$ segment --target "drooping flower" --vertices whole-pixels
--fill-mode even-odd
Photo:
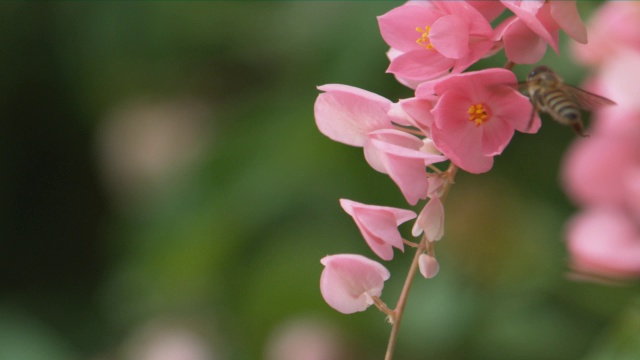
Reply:
[[[366,310],[374,302],[373,297],[381,295],[384,283],[390,276],[389,272],[384,266],[377,262],[360,255],[350,254],[338,254],[324,257],[321,262],[325,267],[320,278],[320,289],[323,297],[328,304],[338,311],[347,314]]]
[[[419,199],[425,199],[429,192],[429,184],[426,169],[427,165],[447,160],[436,148],[430,145],[430,139],[422,139],[402,131],[390,129],[392,130],[380,130],[369,133],[364,147],[366,160],[376,170],[389,175],[398,186],[409,204],[415,205]]]
[[[567,231],[568,248],[571,258],[573,269],[579,272],[613,278],[630,278],[640,276],[640,233],[637,222],[621,209],[613,207],[601,207],[597,208],[590,208],[578,215],[568,224]]]
[[[368,205],[345,199],[341,199],[340,203],[345,212],[352,216],[365,240],[370,247],[378,256],[384,260],[391,260],[393,257],[393,247],[397,248],[404,251],[404,247],[402,237],[397,228],[401,224],[416,217],[416,215],[413,211],[397,208],[381,206]]]
[[[485,55],[494,45],[493,30],[485,17],[477,10],[466,2],[460,1],[431,1],[429,2],[409,2],[378,17],[379,25],[382,37],[394,51],[389,54],[391,63],[387,71],[397,76],[401,82],[412,86],[419,82],[442,76],[450,72],[460,73]]]
[[[439,264],[435,257],[432,256],[425,253],[419,256],[419,268],[421,275],[427,279],[435,277],[439,271]]]
[[[572,38],[581,43],[587,43],[587,35],[585,26],[580,18],[575,0],[549,1],[541,0],[513,1],[501,0],[502,4],[512,11],[516,15],[507,19],[496,28],[496,40],[502,39],[504,44],[506,54],[508,59],[516,63],[534,63],[540,60],[546,51],[546,44],[550,45],[558,54],[559,29],[563,30]]]
[[[424,232],[428,240],[433,242],[441,239],[444,234],[444,207],[439,197],[432,197],[427,203],[421,212],[420,212],[412,230],[412,235],[416,237],[421,235]]]
[[[532,108],[530,100],[516,90],[517,79],[513,73],[504,69],[488,69],[479,71],[453,75],[443,79],[423,83],[416,89],[416,98],[428,98],[436,94],[439,98],[432,112],[434,118],[431,133],[435,146],[446,156],[462,169],[472,173],[484,173],[492,167],[494,156],[500,154],[510,141],[515,130],[528,133],[536,133],[540,126],[540,119],[536,115],[533,124],[529,125]]]

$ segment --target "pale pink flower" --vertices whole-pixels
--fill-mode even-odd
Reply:
[[[380,129],[392,128],[391,120],[387,113],[393,105],[391,101],[381,96],[362,89],[346,85],[334,84],[318,86],[318,89],[326,92],[320,94],[316,100],[314,108],[316,123],[320,131],[332,140],[354,146],[363,146],[369,132]]]
[[[416,217],[416,215],[413,211],[397,208],[381,206],[368,205],[345,199],[341,199],[340,203],[345,212],[352,216],[365,240],[370,247],[378,256],[384,260],[391,260],[393,257],[393,247],[397,248],[404,252],[404,247],[402,237],[397,228],[401,224]]]
[[[504,69],[488,69],[479,71],[453,75],[446,78],[421,84],[416,91],[416,98],[429,98],[434,94],[438,95],[438,101],[432,111],[434,121],[431,127],[431,135],[436,147],[453,162],[461,168],[472,173],[484,173],[492,167],[494,156],[500,154],[510,141],[515,130],[534,134],[540,128],[540,119],[536,116],[534,123],[529,128],[529,123],[532,107],[530,100],[516,90],[517,79],[513,73]]]
[[[493,31],[489,23],[480,12],[466,2],[458,1],[431,1],[425,5],[420,2],[409,2],[390,11],[378,18],[381,35],[394,52],[390,54],[391,63],[387,71],[397,76],[401,82],[412,86],[416,83],[445,75],[451,71],[455,73],[461,72],[481,58],[494,46]]]
[[[367,141],[364,145],[365,157],[370,165],[378,171],[389,175],[398,186],[409,204],[415,205],[419,199],[425,199],[429,192],[429,187],[426,166],[438,162],[445,161],[447,158],[431,145],[429,139],[422,139],[402,131],[390,129],[392,130],[380,130],[369,133]]]
[[[632,219],[622,209],[604,207],[589,209],[575,217],[568,225],[567,231],[568,247],[571,257],[573,268],[579,272],[613,278],[630,278],[640,276],[640,233],[637,222]]]
[[[419,257],[419,264],[418,262],[420,272],[426,279],[433,278],[438,274],[439,270],[439,264],[435,257],[427,254],[421,254]]]
[[[434,197],[429,200],[420,213],[412,229],[412,235],[416,237],[421,235],[424,232],[428,240],[433,242],[441,239],[444,233],[444,207],[439,197]]]
[[[327,303],[337,311],[347,314],[366,310],[374,302],[373,298],[381,295],[384,283],[390,276],[389,272],[384,266],[377,262],[360,255],[350,254],[338,254],[324,257],[321,262],[325,267],[320,278],[320,289],[323,297]]]
[[[640,126],[635,132],[619,133],[595,133],[589,138],[581,139],[574,143],[567,153],[563,165],[563,179],[567,193],[577,202],[582,205],[593,206],[601,206],[605,205],[615,207],[636,208],[640,209],[640,197],[635,184],[638,180],[638,173],[640,169]]]
[[[503,39],[505,50],[508,59],[516,63],[534,63],[540,60],[546,51],[545,43],[550,45],[558,54],[559,29],[563,30],[572,38],[581,43],[587,43],[587,35],[585,26],[581,19],[577,10],[576,1],[567,1],[524,0],[511,1],[501,0],[502,4],[512,11],[516,16],[507,19],[496,28],[496,40]]]
[[[586,65],[596,66],[608,61],[612,58],[616,57],[619,51],[640,50],[640,6],[640,2],[634,1],[609,1],[602,4],[590,20],[588,25],[589,31],[589,40],[588,44],[573,44],[574,55],[578,61]]]
[[[629,110],[640,114],[640,101],[638,101],[638,95],[640,92],[640,59],[640,47],[632,51],[631,49],[620,49],[604,63],[600,67],[595,81],[598,88],[589,89],[616,102],[616,106],[608,107],[604,107],[601,109]],[[637,125],[637,121],[632,122]]]

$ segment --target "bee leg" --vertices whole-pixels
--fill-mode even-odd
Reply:
[[[578,121],[570,123],[572,128],[573,128],[574,132],[582,137],[588,137],[589,135],[585,133],[583,127],[582,122]]]

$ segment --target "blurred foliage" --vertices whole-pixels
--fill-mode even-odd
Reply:
[[[130,359],[126,345],[137,330],[155,319],[181,319],[195,326],[221,359],[260,359],[271,333],[283,322],[300,317],[320,317],[339,330],[355,359],[379,359],[385,350],[389,327],[374,309],[345,317],[329,308],[319,295],[320,258],[330,253],[360,253],[372,257],[351,220],[337,205],[340,197],[389,206],[406,206],[391,180],[367,167],[360,150],[333,143],[318,132],[312,116],[317,84],[342,83],[364,88],[394,100],[412,95],[385,72],[388,62],[375,19],[399,2],[4,2],[0,4],[0,105],[3,110],[0,132],[0,210],[0,359]],[[564,278],[567,256],[563,243],[563,224],[573,212],[557,180],[563,152],[575,137],[570,131],[547,120],[537,136],[518,134],[488,175],[459,175],[447,205],[447,234],[438,247],[441,275],[427,282],[416,280],[401,333],[396,359],[631,359],[640,356],[637,289],[570,282]],[[119,109],[135,104],[158,108],[184,100],[205,107],[204,125],[177,146],[163,140],[150,143],[162,154],[180,153],[191,143],[204,143],[188,163],[155,174],[132,156],[120,156],[132,173],[119,174],[105,162],[106,146],[120,148],[139,141],[136,134],[122,134],[106,145],[102,140]],[[551,65],[571,83],[579,83],[586,73],[573,65],[564,40],[560,57],[549,51],[543,62]],[[394,303],[410,259],[399,255],[388,267],[393,272],[382,299]],[[501,66],[505,60],[500,55],[477,66]],[[598,4],[579,2],[585,18]],[[515,70],[522,80],[529,68],[520,65]],[[138,182],[111,183],[128,175]]]

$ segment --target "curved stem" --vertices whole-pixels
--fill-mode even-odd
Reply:
[[[415,254],[412,262],[397,304],[394,311],[395,317],[392,327],[385,358],[385,360],[392,360],[398,336],[399,328],[406,304],[409,292],[418,268],[418,263],[420,255],[422,254],[425,248],[426,236],[424,236]]]
[[[417,271],[419,267],[419,259],[421,254],[428,249],[432,252],[435,251],[432,243],[430,245],[426,236],[424,234],[417,249],[411,264],[403,287],[395,309],[393,311],[394,314],[390,336],[386,353],[385,360],[392,360],[398,336],[399,328],[406,304],[408,296],[410,290]],[[446,171],[446,182],[441,199],[442,203],[446,199],[457,172],[458,168],[455,164],[451,163]]]

